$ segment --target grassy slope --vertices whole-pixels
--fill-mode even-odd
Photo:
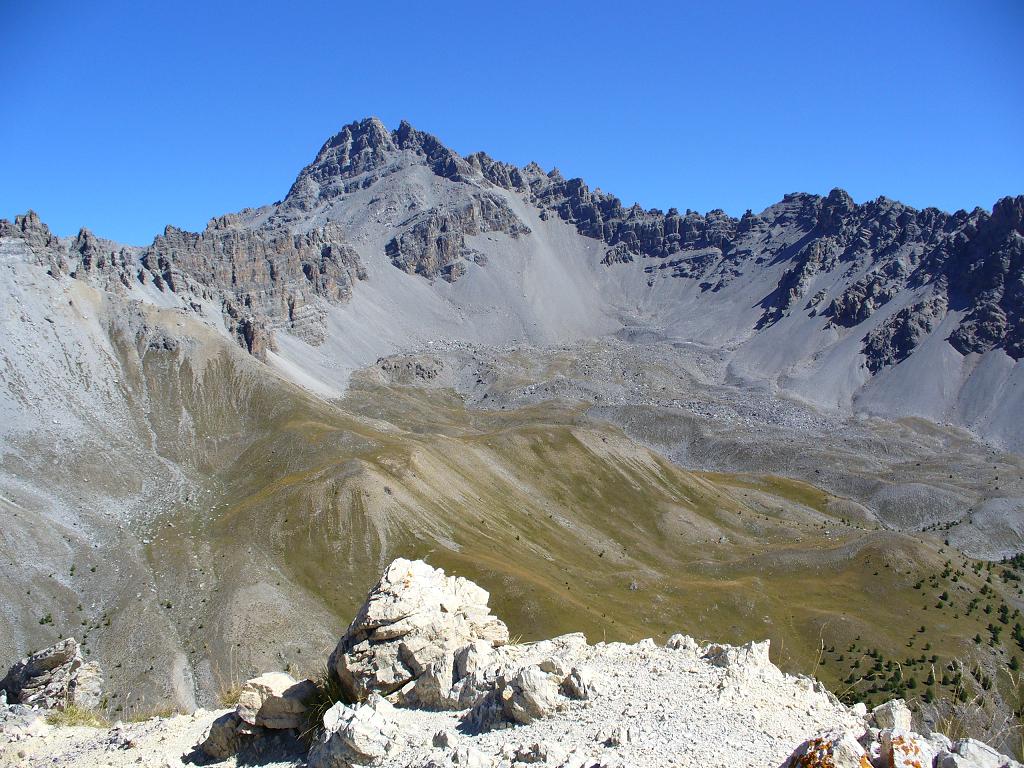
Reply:
[[[144,349],[140,361],[130,337],[118,343],[127,401],[140,440],[166,461],[197,487],[168,495],[182,500],[168,513],[161,508],[139,540],[152,581],[124,567],[98,603],[93,586],[66,597],[51,626],[24,620],[38,635],[79,631],[74,604],[96,605],[87,626],[102,662],[126,661],[108,676],[139,692],[172,646],[183,649],[189,671],[207,702],[240,677],[277,666],[311,672],[321,662],[385,564],[396,556],[420,557],[490,588],[495,612],[526,639],[582,629],[593,640],[632,640],[684,631],[704,640],[735,642],[770,637],[775,660],[787,669],[815,673],[836,691],[866,670],[865,652],[878,648],[886,677],[893,663],[923,681],[924,667],[905,663],[928,643],[940,666],[953,656],[979,660],[993,677],[1014,651],[1009,627],[995,647],[972,642],[994,616],[964,608],[984,582],[970,568],[953,586],[949,576],[914,590],[921,579],[938,578],[949,555],[936,539],[877,530],[841,520],[828,511],[844,506],[814,486],[778,477],[684,471],[627,438],[616,427],[596,425],[571,406],[549,403],[507,411],[470,411],[450,392],[383,386],[357,380],[344,403],[326,404],[270,377],[246,357],[206,339],[201,354]],[[135,476],[126,432],[122,472],[92,474],[118,495],[121,481]],[[108,573],[103,565],[95,575],[83,560],[72,584]],[[162,703],[159,691],[144,702],[120,700],[132,708]],[[954,596],[940,611],[935,600],[944,587]],[[59,597],[33,601],[40,616]],[[102,555],[125,565],[129,550]],[[937,695],[953,695],[956,687],[936,685]],[[877,686],[877,681],[856,684],[857,693]],[[1015,593],[995,580],[1000,594]]]
[[[299,400],[282,409],[229,468],[216,474],[220,497],[211,507],[182,510],[179,526],[154,542],[153,555],[158,571],[199,552],[209,569],[197,576],[221,590],[189,614],[204,645],[192,653],[212,658],[216,680],[268,663],[256,646],[270,637],[279,663],[309,671],[341,630],[386,562],[397,556],[420,557],[490,588],[493,608],[525,640],[582,629],[592,641],[661,638],[680,630],[706,640],[734,642],[770,637],[775,660],[789,670],[815,673],[837,692],[852,687],[843,680],[867,671],[866,651],[875,649],[923,683],[927,667],[906,661],[927,643],[940,660],[990,654],[989,667],[1001,659],[972,641],[990,617],[935,610],[934,595],[913,586],[941,570],[948,556],[936,539],[870,529],[829,515],[834,498],[810,485],[782,478],[684,471],[629,440],[614,428],[586,425],[574,409],[553,404],[500,412],[468,412],[452,394],[356,384],[340,409]],[[876,683],[858,682],[849,694],[881,700],[886,694],[868,692]],[[982,581],[971,572],[961,582],[976,591]]]

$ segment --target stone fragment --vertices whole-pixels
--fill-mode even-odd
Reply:
[[[472,730],[480,732],[508,726],[515,723],[526,724],[550,714],[558,706],[560,699],[555,678],[533,664],[511,672],[497,671],[492,690],[479,698],[465,718],[467,726]]]
[[[580,700],[586,700],[594,697],[597,691],[593,676],[587,668],[583,667],[573,667],[570,672],[565,678],[561,686],[561,692],[569,698]]]
[[[475,640],[456,651],[454,658],[455,678],[460,680],[474,673],[485,666],[493,655],[493,644],[487,641]]]
[[[512,758],[514,763],[527,764],[537,764],[549,766],[562,766],[569,754],[568,750],[557,744],[547,741],[539,741],[528,744],[520,745],[515,748]]]
[[[903,731],[910,731],[912,726],[911,722],[912,718],[910,710],[902,699],[894,699],[875,707],[872,711],[871,716],[875,726],[881,729],[895,729]]]
[[[451,757],[452,765],[458,768],[494,768],[496,763],[493,758],[474,748],[467,746],[460,746],[453,751]]]
[[[436,732],[432,738],[432,744],[434,747],[443,748],[452,747],[455,742],[455,738],[451,732],[445,730],[441,730]]]
[[[637,739],[635,731],[631,726],[625,725],[620,725],[612,729],[602,741],[609,747],[619,747],[633,742]]]
[[[70,686],[71,697],[76,706],[91,709],[99,708],[102,698],[102,692],[103,680],[100,665],[96,662],[86,662],[78,670]]]
[[[242,687],[237,704],[236,711],[241,720],[251,725],[277,730],[299,728],[303,726],[308,701],[315,694],[316,685],[310,680],[297,681],[285,672],[273,672],[248,680]]]
[[[789,768],[872,768],[868,755],[852,733],[847,731],[830,731],[803,742],[793,753],[785,765]]]
[[[697,653],[699,649],[699,644],[691,636],[677,633],[670,636],[666,643],[666,647],[673,650],[678,650],[691,653]]]
[[[523,669],[513,677],[509,684],[502,692],[505,713],[511,719],[519,723],[526,724],[550,714],[558,706],[559,700],[557,687],[550,676],[542,671],[539,667],[531,666]]]
[[[454,655],[446,653],[439,659],[429,664],[426,670],[415,681],[410,693],[405,697],[413,705],[432,710],[448,710],[459,709],[459,691],[453,691],[455,676]]]
[[[251,740],[252,735],[243,733],[241,729],[243,722],[236,712],[229,712],[214,720],[204,741],[200,743],[199,749],[211,758],[220,761],[225,760],[241,751],[244,746]]]
[[[929,743],[921,736],[912,732],[895,729],[885,729],[880,733],[881,755],[885,762],[887,768],[931,768],[934,757],[933,751]]]
[[[308,753],[307,762],[308,768],[350,768],[354,765],[372,765],[392,755],[400,749],[399,732],[394,720],[394,710],[391,704],[377,694],[371,694],[365,702],[352,707],[339,702],[328,710],[323,719],[324,731]]]
[[[724,668],[734,675],[748,675],[777,677],[782,673],[770,660],[769,656],[770,640],[765,640],[760,642],[750,642],[738,647],[726,645],[713,644],[706,649],[703,658],[712,665]]]

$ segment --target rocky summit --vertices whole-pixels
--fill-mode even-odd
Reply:
[[[576,633],[526,644],[511,642],[501,621],[488,613],[488,593],[464,578],[449,576],[423,562],[400,559],[389,565],[340,641],[321,680],[296,680],[284,672],[265,673],[244,683],[233,710],[180,715],[104,729],[48,727],[34,709],[5,715],[3,751],[12,764],[86,766],[213,764],[236,765],[306,765],[312,768],[355,768],[359,766],[518,768],[531,765],[571,768],[728,765],[839,768],[1019,768],[1020,764],[976,740],[917,733],[911,712],[899,698],[869,709],[859,703],[847,707],[813,678],[783,674],[770,660],[767,641],[742,646],[704,645],[677,633],[662,647],[648,639],[635,644],[595,643]],[[368,632],[372,634],[374,653],[367,656]]]
[[[87,229],[59,237],[32,210],[0,223],[0,644],[10,736],[3,759],[84,765],[194,753],[193,760],[306,760],[315,765],[491,765],[832,764],[1001,766],[1020,747],[1024,635],[1024,196],[1007,196],[975,211],[919,210],[887,198],[859,202],[840,189],[791,193],[759,213],[640,208],[556,170],[457,152],[406,121],[391,127],[367,117],[331,135],[277,202],[213,216],[201,232],[168,225],[147,244],[119,244]],[[121,722],[112,730],[74,731],[82,720]]]

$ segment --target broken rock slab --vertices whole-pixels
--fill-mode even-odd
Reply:
[[[301,728],[304,724],[308,702],[316,692],[316,685],[310,680],[297,681],[288,674],[281,672],[273,672],[248,680],[241,689],[236,709],[239,718],[250,725],[277,730]]]
[[[978,740],[967,738],[955,742],[950,750],[940,752],[935,759],[934,764],[935,768],[1020,768],[1021,764],[1004,755],[1000,754],[997,750]]]
[[[874,708],[871,713],[871,719],[874,725],[881,730],[888,729],[894,729],[904,731],[910,731],[912,726],[912,714],[903,699],[895,699],[884,703]]]
[[[516,724],[527,724],[551,714],[565,700],[560,696],[557,676],[544,672],[539,666],[531,665],[517,670],[511,676],[500,672],[496,678],[493,690],[478,700],[466,717],[466,723],[471,730],[481,732]]]
[[[354,765],[374,765],[398,751],[401,747],[398,728],[395,722],[393,706],[377,694],[371,694],[365,702],[353,707],[338,702],[325,713],[323,720],[323,731],[307,756],[308,768],[350,768]]]
[[[9,702],[50,709],[62,709],[70,704],[92,709],[99,704],[103,682],[99,665],[93,662],[85,663],[82,657],[80,647],[75,639],[67,638],[48,648],[39,651],[17,662],[0,682],[0,691],[4,691]]]

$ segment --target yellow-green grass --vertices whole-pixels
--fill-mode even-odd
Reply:
[[[218,583],[200,610],[188,613],[197,664],[207,658],[221,671],[245,653],[245,632],[236,632],[239,594],[260,602],[254,612],[281,613],[277,634],[293,631],[286,653],[305,652],[289,661],[312,671],[390,559],[416,556],[476,581],[492,592],[492,609],[526,640],[581,630],[593,641],[659,638],[681,630],[709,642],[771,638],[773,659],[787,670],[814,674],[854,699],[871,685],[845,682],[866,650],[875,649],[888,661],[920,654],[923,644],[942,661],[996,653],[971,641],[990,617],[934,609],[935,595],[913,588],[918,579],[940,572],[949,554],[935,538],[868,529],[829,513],[837,498],[809,484],[781,477],[686,471],[630,440],[615,428],[591,424],[571,405],[537,405],[511,411],[467,411],[455,393],[357,383],[343,403],[330,406],[300,397],[274,405],[237,457],[212,476],[210,504],[183,506],[172,528],[156,531],[152,547],[153,566],[174,581]],[[309,629],[309,605],[334,626]],[[959,584],[977,591],[982,581],[971,573]],[[207,563],[203,576],[194,575],[194,562]],[[924,676],[920,664],[907,674]]]
[[[47,723],[54,726],[67,727],[77,727],[106,728],[110,726],[110,721],[99,711],[74,705],[69,705],[61,709],[49,710],[46,714]]]

